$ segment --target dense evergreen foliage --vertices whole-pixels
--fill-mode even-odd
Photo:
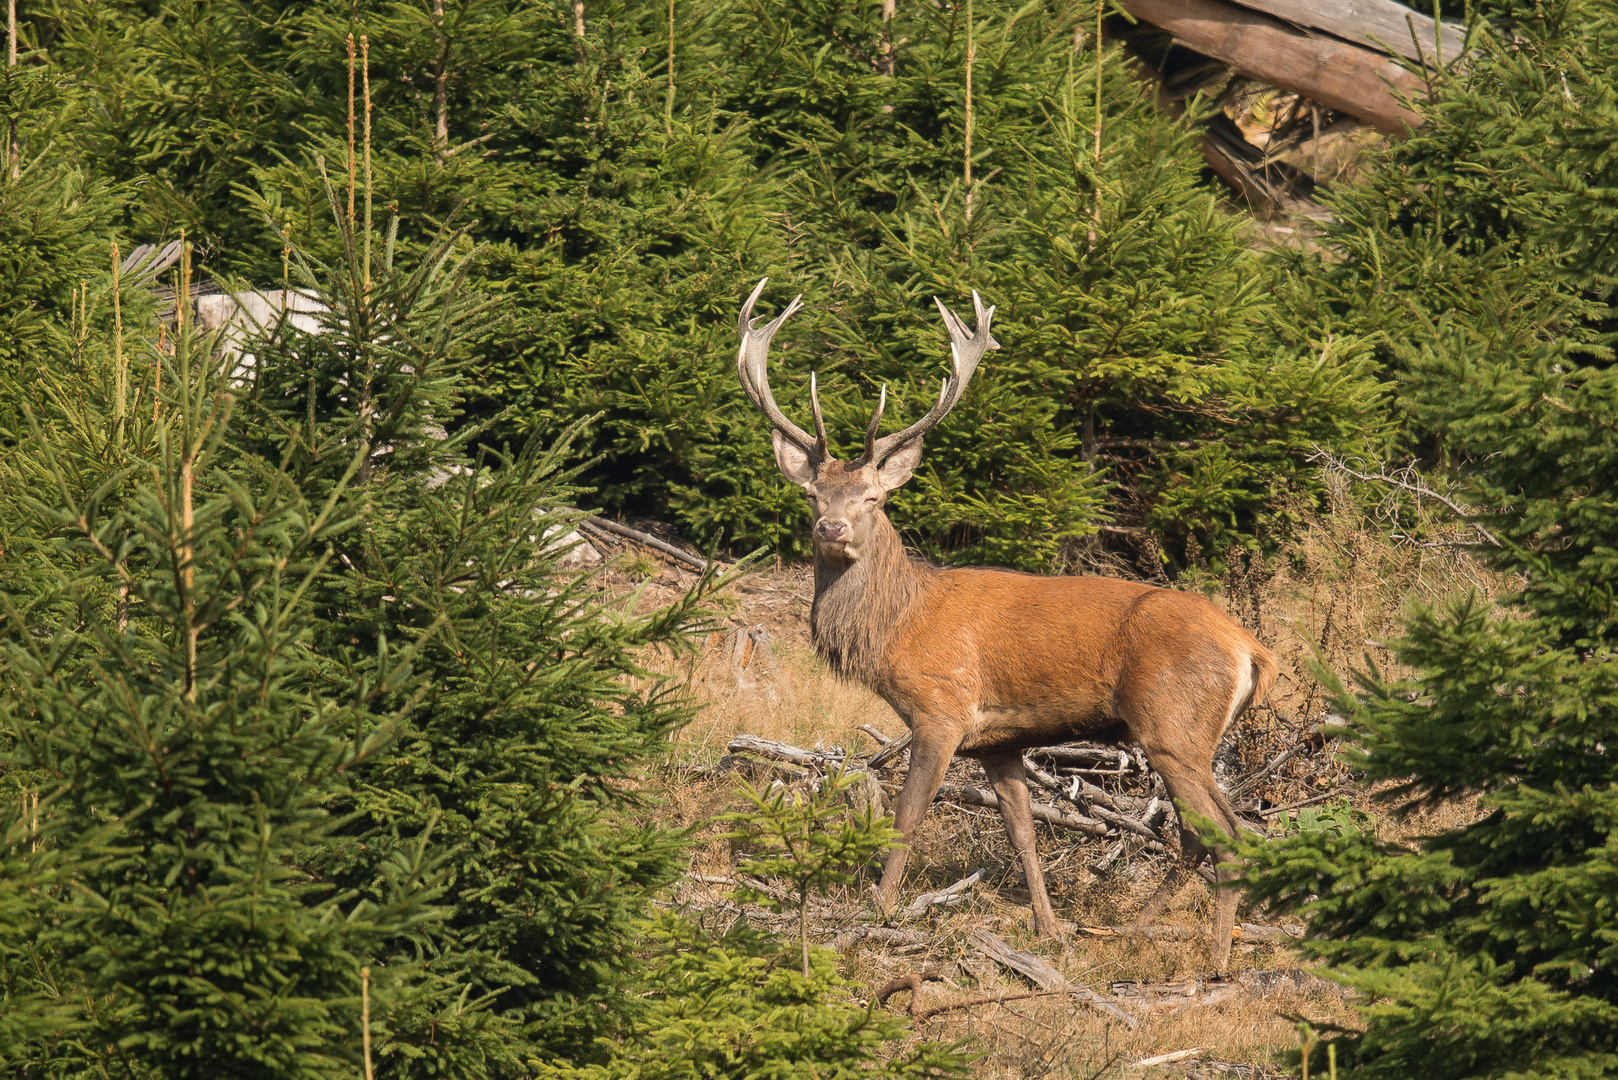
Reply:
[[[320,336],[276,326],[250,366],[220,375],[217,338],[181,321],[171,342],[158,340],[148,301],[115,306],[110,274],[84,291],[70,352],[47,369],[3,473],[5,782],[18,913],[4,924],[5,1021],[20,1032],[0,1052],[14,1066],[51,1072],[115,1069],[141,1075],[350,1075],[359,1066],[362,970],[367,970],[375,1057],[395,1074],[520,1075],[544,1057],[587,1055],[596,1035],[621,1022],[630,929],[677,866],[677,838],[633,822],[624,783],[684,714],[659,692],[629,689],[646,647],[678,647],[697,618],[689,602],[636,618],[605,609],[557,561],[572,494],[566,442],[508,459],[471,455],[439,426],[457,409],[461,365],[488,311],[464,283],[468,257],[449,235],[406,265],[380,235],[370,255],[358,231],[335,268],[293,258],[307,288],[331,308]]]
[[[1614,976],[1618,883],[1618,614],[1613,591],[1618,524],[1618,373],[1612,366],[1614,136],[1618,133],[1618,89],[1609,60],[1618,48],[1618,8],[1598,0],[1570,0],[1521,12],[1506,35],[1484,37],[1472,72],[1443,87],[1424,134],[1393,150],[1374,184],[1343,199],[1335,234],[1354,255],[1330,275],[1345,319],[1384,319],[1383,343],[1401,368],[1402,401],[1425,438],[1451,456],[1497,547],[1481,546],[1494,566],[1522,583],[1498,613],[1473,598],[1414,614],[1394,654],[1419,674],[1397,682],[1368,671],[1358,694],[1341,693],[1360,768],[1403,806],[1427,806],[1464,796],[1482,797],[1478,819],[1409,848],[1378,841],[1373,833],[1316,831],[1253,849],[1249,881],[1256,895],[1304,910],[1315,935],[1309,946],[1367,998],[1364,1029],[1343,1033],[1338,1061],[1373,1077],[1610,1076],[1618,1069],[1618,982]]]
[[[1414,806],[1481,795],[1479,820],[1405,849],[1347,827],[1246,846],[1253,895],[1306,912],[1312,949],[1367,995],[1364,1029],[1338,1033],[1339,1064],[1375,1077],[1600,1076],[1618,1071],[1615,627],[1618,271],[1618,10],[1611,0],[1490,3],[1469,61],[1435,77],[1423,129],[1379,154],[1312,243],[1268,254],[1204,179],[1189,120],[1167,117],[1082,8],[1052,2],[898,5],[831,0],[652,4],[508,0],[286,5],[249,0],[23,3],[20,63],[4,72],[0,227],[0,1067],[29,1076],[355,1076],[365,1049],[385,1076],[955,1075],[963,1061],[855,1002],[818,949],[644,919],[681,864],[680,837],[648,824],[640,772],[688,710],[641,667],[703,625],[700,592],[649,615],[611,605],[558,562],[577,505],[654,515],[707,542],[792,549],[801,514],[735,381],[731,336],[738,300],[764,275],[774,304],[801,290],[810,306],[778,348],[777,391],[801,414],[812,369],[845,451],[885,385],[900,423],[930,403],[945,344],[929,301],[984,294],[1002,341],[894,507],[914,543],[940,558],[1059,570],[1106,524],[1173,561],[1268,542],[1314,490],[1314,453],[1400,455],[1452,476],[1476,507],[1485,557],[1522,585],[1497,612],[1473,600],[1414,614],[1396,655],[1419,674],[1339,690],[1359,770]],[[234,288],[295,286],[323,300],[322,334],[269,326],[235,367],[122,255],[185,232],[195,254],[156,285],[206,273]],[[761,799],[751,832],[821,838],[823,864],[755,851],[806,894],[888,836],[876,820],[848,821],[827,791],[820,800]]]
[[[1220,210],[1187,126],[1162,114],[1113,46],[1097,52],[1092,10],[1057,3],[952,5],[902,4],[889,24],[877,4],[824,0],[786,10],[728,0],[673,8],[587,2],[581,36],[571,3],[447,0],[443,5],[184,3],[25,5],[26,65],[71,88],[71,101],[30,103],[29,151],[107,187],[110,211],[74,234],[154,240],[184,229],[206,249],[205,267],[267,285],[279,281],[283,229],[327,259],[338,249],[312,153],[334,169],[347,158],[348,35],[370,56],[377,202],[402,214],[401,250],[417,252],[452,214],[486,245],[468,279],[499,297],[501,316],[477,351],[470,417],[500,417],[489,438],[552,441],[586,415],[606,414],[584,435],[596,505],[669,519],[696,540],[793,546],[800,504],[774,476],[766,438],[740,396],[728,357],[736,305],[759,277],[773,277],[772,298],[803,290],[811,306],[782,357],[781,396],[790,409],[805,405],[808,370],[817,369],[839,440],[852,442],[883,384],[901,421],[931,402],[945,344],[929,298],[960,302],[973,287],[998,307],[1003,343],[898,507],[915,540],[934,555],[1039,568],[1063,565],[1098,521],[1145,528],[1177,559],[1187,541],[1217,556],[1265,531],[1284,497],[1311,489],[1310,445],[1370,449],[1383,437],[1378,385],[1361,335],[1284,324],[1271,269],[1250,246],[1242,218]]]

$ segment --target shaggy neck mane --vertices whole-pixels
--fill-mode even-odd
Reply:
[[[870,549],[859,559],[851,562],[822,556],[817,550],[815,561],[815,596],[811,618],[814,645],[837,675],[861,682],[877,692],[885,676],[884,659],[889,642],[923,598],[937,569],[909,558],[891,522],[882,514],[876,524]]]

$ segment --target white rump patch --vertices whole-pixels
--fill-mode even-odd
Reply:
[[[1255,668],[1251,655],[1244,653],[1241,657],[1241,666],[1236,675],[1234,692],[1221,733],[1221,737],[1228,729],[1238,713],[1254,692],[1255,686]]]

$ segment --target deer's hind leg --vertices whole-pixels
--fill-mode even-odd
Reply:
[[[1154,768],[1163,779],[1171,797],[1186,808],[1209,820],[1231,837],[1239,836],[1243,827],[1212,773],[1213,755],[1227,725],[1245,704],[1251,688],[1235,677],[1226,687],[1205,684],[1193,687],[1169,685],[1169,693],[1143,694],[1134,702],[1137,715],[1130,720],[1131,733],[1140,741]],[[1148,923],[1158,918],[1188,877],[1193,875],[1205,855],[1211,855],[1216,878],[1211,959],[1215,971],[1227,966],[1240,894],[1227,884],[1236,874],[1218,869],[1226,853],[1210,850],[1182,818],[1180,829],[1182,857],[1137,916],[1136,923]]]
[[[1018,750],[982,758],[982,763],[998,799],[1000,811],[1013,847],[1021,861],[1031,895],[1036,932],[1042,938],[1061,938],[1061,932],[1045,884],[1036,846],[1036,837],[1022,751]]]
[[[1227,884],[1235,878],[1234,872],[1219,869],[1225,853],[1207,847],[1196,833],[1182,818],[1180,827],[1181,859],[1169,872],[1158,889],[1136,917],[1136,924],[1150,923],[1157,918],[1188,878],[1194,875],[1204,856],[1211,855],[1216,878],[1210,961],[1215,971],[1223,971],[1228,964],[1236,913],[1240,898],[1239,893]],[[1212,820],[1221,830],[1232,836],[1240,835],[1241,824],[1213,777],[1211,767],[1189,767],[1170,756],[1160,755],[1151,757],[1154,766],[1163,778],[1171,797],[1199,815]]]

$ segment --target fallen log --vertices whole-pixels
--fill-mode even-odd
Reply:
[[[1302,30],[1269,15],[1220,0],[1120,0],[1120,4],[1130,15],[1167,32],[1190,49],[1223,62],[1241,75],[1303,95],[1333,110],[1351,115],[1389,135],[1403,136],[1420,124],[1420,116],[1400,103],[1397,93],[1415,95],[1425,91],[1425,83],[1380,51]]]
[[[1433,19],[1394,0],[1240,0],[1241,6],[1257,10],[1296,25],[1325,31],[1352,44],[1380,51],[1384,49],[1418,62],[1432,64],[1441,57],[1446,63],[1460,57],[1465,47],[1465,29],[1453,23],[1435,24]]]
[[[1076,932],[1089,936],[1104,937],[1133,937],[1162,940],[1188,940],[1206,935],[1204,930],[1187,927],[1152,925],[1089,926],[1080,925],[1075,928]],[[1245,923],[1233,929],[1233,937],[1239,940],[1255,941],[1264,940],[1284,940],[1303,936],[1305,929],[1302,925],[1267,926],[1254,923]]]

